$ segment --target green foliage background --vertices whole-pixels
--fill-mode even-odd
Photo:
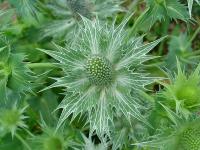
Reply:
[[[87,150],[200,150],[200,73],[200,0],[195,0],[0,0],[0,150]]]

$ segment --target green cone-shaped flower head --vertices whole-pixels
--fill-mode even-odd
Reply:
[[[62,150],[63,148],[63,146],[61,140],[57,137],[51,137],[47,138],[44,142],[44,150]]]
[[[200,148],[200,121],[197,115],[190,115],[189,117],[185,118],[185,116],[174,112],[166,106],[162,104],[161,104],[164,108],[171,124],[164,128],[159,129],[160,133],[156,135],[152,136],[153,137],[151,140],[144,142],[136,144],[141,146],[148,147],[157,148],[161,150],[199,150]]]
[[[36,135],[38,136],[33,137],[32,141],[33,143],[33,149],[36,150],[63,150],[67,148],[65,143],[69,142],[68,141],[64,141],[64,138],[62,133],[53,133],[55,132],[51,129],[45,129],[41,135]]]
[[[141,64],[146,61],[153,58],[146,54],[157,45],[162,39],[157,40],[151,43],[144,45],[142,43],[142,37],[134,38],[127,40],[126,31],[124,28],[127,20],[118,26],[103,24],[98,21],[100,20],[91,21],[83,17],[84,26],[80,26],[81,30],[80,34],[74,37],[73,42],[66,43],[66,47],[61,47],[57,45],[58,50],[54,51],[46,50],[41,50],[53,57],[60,62],[60,65],[65,74],[62,78],[56,78],[57,82],[47,88],[63,86],[67,89],[65,97],[57,109],[62,108],[63,110],[58,123],[58,127],[62,124],[64,120],[72,114],[73,114],[72,120],[79,114],[87,112],[88,116],[88,120],[90,124],[91,132],[96,131],[98,135],[102,135],[105,133],[109,134],[110,129],[109,129],[113,122],[113,117],[116,111],[122,113],[127,119],[133,116],[138,119],[144,121],[144,117],[140,113],[140,98],[139,94],[142,89],[143,91],[144,86],[153,82],[155,78],[147,77],[143,71],[139,71],[144,67]],[[133,97],[130,93],[132,89]]]
[[[199,87],[200,79],[199,71],[200,69],[200,64],[195,70],[195,71],[188,75],[182,71],[182,70],[180,65],[178,61],[178,72],[175,78],[171,79],[170,84],[165,84],[163,85],[167,88],[166,89],[163,93],[164,97],[165,97],[165,101],[164,103],[173,109],[177,108],[177,112],[181,112],[181,110],[186,109],[192,111],[196,110],[199,106],[200,102],[200,85]],[[171,105],[174,103],[176,105]]]
[[[2,109],[0,112],[0,128],[1,128],[6,132],[10,132],[12,135],[13,136],[17,130],[21,128],[25,128],[27,127],[24,121],[24,119],[28,118],[25,115],[24,117],[24,112],[26,108],[27,107],[25,107],[21,109],[16,108],[16,106],[12,106],[14,107],[11,109]]]

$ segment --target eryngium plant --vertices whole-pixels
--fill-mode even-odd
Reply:
[[[139,92],[144,89],[144,86],[153,82],[155,78],[147,77],[147,74],[143,72],[143,63],[148,60],[155,58],[146,54],[157,45],[163,38],[144,45],[142,43],[142,37],[127,39],[127,31],[123,29],[127,21],[128,20],[122,22],[119,26],[115,27],[115,25],[110,26],[107,24],[102,24],[97,20],[91,21],[87,18],[83,18],[84,25],[80,27],[80,34],[74,38],[72,44],[67,43],[65,47],[61,47],[57,45],[57,49],[56,51],[40,49],[44,52],[59,61],[60,67],[62,68],[65,75],[59,78],[55,78],[56,82],[48,88],[57,87],[66,87],[65,97],[57,109],[63,109],[58,123],[58,127],[73,113],[72,121],[78,114],[88,113],[88,121],[90,124],[91,133],[95,132],[101,136],[105,133],[109,134],[110,128],[113,122],[113,117],[119,112],[123,113],[124,117],[130,120],[130,117],[134,117],[145,122],[144,117],[140,114],[140,110],[142,107],[139,103],[140,99]],[[131,90],[133,95],[130,94]]]
[[[199,150],[200,148],[200,121],[198,117],[196,116],[191,116],[187,119],[186,119],[180,115],[176,114],[167,107],[161,104],[165,109],[168,117],[173,123],[173,125],[167,128],[161,130],[161,133],[157,135],[152,136],[149,141],[143,142],[135,145],[137,145],[145,147],[151,147],[152,149],[167,150]]]
[[[57,149],[62,150],[67,149],[69,144],[69,140],[66,139],[63,135],[63,133],[59,132],[60,133],[56,133],[51,129],[45,128],[44,127],[43,132],[41,135],[35,136],[32,138],[33,148],[33,150],[59,150]]]
[[[189,75],[184,72],[181,68],[179,61],[177,63],[177,68],[178,72],[173,79],[173,77],[170,78],[170,84],[163,84],[165,87],[165,92],[164,90],[161,94],[164,100],[163,103],[169,107],[177,112],[184,114],[187,116],[190,112],[198,111],[198,109],[200,105],[200,84],[199,86],[200,78],[200,65],[190,74]]]
[[[76,27],[78,23],[81,19],[80,15],[81,15],[88,18],[88,19],[92,19],[97,16],[100,18],[104,18],[111,16],[115,13],[116,13],[123,10],[122,9],[120,5],[123,1],[117,0],[58,0],[44,7],[46,7],[51,11],[53,16],[58,19],[49,22],[48,24],[44,26],[43,31],[44,31],[42,37],[51,36],[55,38],[66,36],[68,32],[69,32]]]
[[[28,117],[24,115],[24,110],[25,112],[26,107],[20,109],[15,105],[10,109],[8,109],[4,108],[0,110],[0,133],[1,135],[3,131],[4,134],[11,133],[12,137],[13,136],[16,134],[17,130],[23,129],[28,127],[27,126],[24,121],[24,120]]]
[[[26,65],[23,61],[25,57],[23,54],[11,53],[11,48],[8,41],[7,41],[5,37],[2,37],[2,39],[0,39],[0,103],[5,102],[7,99],[8,101],[8,91],[10,90],[15,93],[16,93],[16,96],[19,96],[26,91],[31,91],[32,84],[31,82],[33,78],[31,75],[31,71],[28,69]]]

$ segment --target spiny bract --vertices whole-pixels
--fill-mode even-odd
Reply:
[[[165,105],[166,105],[174,110],[176,109],[177,112],[180,112],[186,114],[183,112],[187,112],[184,110],[188,110],[194,112],[198,107],[199,109],[200,101],[200,85],[199,87],[200,77],[199,73],[200,71],[200,65],[196,68],[194,72],[189,75],[187,75],[182,70],[179,61],[177,64],[178,73],[175,77],[170,79],[170,84],[162,84],[167,88],[162,93],[165,100]]]
[[[154,135],[151,139],[153,140],[151,140],[137,144],[135,145],[139,145],[145,147],[150,147],[155,149],[156,148],[160,150],[199,150],[200,148],[200,121],[198,117],[199,116],[192,116],[192,115],[187,118],[179,114],[179,115],[170,110],[169,108],[162,104],[161,105],[165,108],[166,112],[166,113],[169,119],[172,123],[172,125],[167,128],[160,130],[160,133],[156,135]]]
[[[95,131],[99,136],[103,136],[105,133],[109,134],[110,130],[110,126],[113,122],[113,118],[118,112],[122,112],[124,116],[128,119],[132,116],[140,120],[145,121],[144,117],[140,113],[140,108],[143,107],[139,104],[141,96],[139,96],[140,90],[143,90],[145,85],[152,83],[156,78],[150,77],[146,77],[147,74],[142,71],[143,67],[142,62],[155,58],[146,54],[157,45],[163,38],[144,45],[142,43],[142,37],[127,39],[127,33],[124,27],[128,20],[128,19],[118,26],[112,25],[102,24],[97,20],[91,21],[83,17],[84,25],[80,27],[81,31],[73,40],[71,44],[67,43],[65,47],[61,47],[57,45],[58,50],[56,51],[39,49],[61,62],[59,63],[65,74],[62,78],[56,78],[57,82],[47,88],[58,87],[66,87],[65,97],[57,109],[63,109],[58,124],[58,128],[72,113],[73,115],[72,120],[79,114],[88,113],[88,122],[90,123],[91,133]],[[133,95],[129,94],[132,90]]]
[[[11,53],[11,49],[9,44],[7,41],[5,45],[5,40],[5,37],[0,38],[0,83],[0,103],[5,102],[7,99],[8,101],[8,91],[10,90],[15,93],[18,96],[26,91],[31,91],[33,76],[31,76],[31,72],[23,61],[25,56],[22,54],[17,54]]]
[[[69,144],[68,142],[70,141],[66,141],[66,140],[61,132],[60,133],[56,133],[51,129],[46,129],[48,128],[44,129],[42,134],[40,135],[34,136],[32,139],[33,149],[36,150],[63,150],[67,148]]]
[[[17,130],[25,128],[27,128],[27,126],[24,121],[24,119],[28,118],[24,115],[24,110],[25,112],[26,107],[20,109],[15,106],[17,105],[14,105],[13,108],[9,109],[1,109],[0,112],[0,131],[2,131],[6,133],[9,132],[14,136]]]

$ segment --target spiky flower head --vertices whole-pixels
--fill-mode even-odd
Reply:
[[[157,135],[152,136],[151,140],[144,142],[142,142],[134,145],[139,145],[145,147],[150,147],[155,149],[156,148],[162,150],[199,150],[200,148],[200,121],[198,117],[196,116],[191,116],[188,118],[187,119],[183,116],[175,113],[167,107],[165,105],[161,104],[165,109],[166,111],[167,116],[168,116],[172,123],[168,128],[160,130],[163,131]]]
[[[162,84],[164,85],[166,89],[162,93],[165,100],[165,105],[166,105],[174,110],[175,110],[178,112],[186,112],[186,110],[192,111],[194,112],[200,105],[200,85],[199,87],[200,77],[199,73],[200,71],[200,65],[196,68],[194,72],[193,72],[189,75],[186,74],[181,68],[179,61],[177,63],[177,68],[178,72],[175,76],[175,78],[171,77],[170,82],[170,84]]]
[[[43,31],[44,31],[42,37],[51,36],[55,38],[65,37],[69,32],[76,28],[78,24],[81,19],[80,15],[89,18],[87,19],[92,19],[96,17],[104,19],[111,16],[116,13],[121,11],[125,11],[121,8],[120,4],[124,2],[123,1],[117,0],[88,0],[59,0],[46,5],[45,7],[50,10],[56,19],[56,20],[50,22],[44,26]]]
[[[48,126],[46,123],[42,123],[41,125],[41,129],[42,133],[38,135],[34,135],[31,139],[31,146],[33,150],[64,150],[72,148],[72,147],[77,145],[77,137],[73,130],[70,128],[66,128],[62,130],[55,132],[55,128],[53,127]]]
[[[155,57],[148,56],[147,53],[157,45],[163,38],[144,45],[142,43],[142,37],[134,38],[127,40],[126,31],[124,27],[128,19],[115,28],[114,24],[110,26],[106,24],[101,24],[99,20],[91,21],[83,17],[84,26],[81,26],[80,34],[76,36],[72,43],[67,43],[65,47],[61,47],[57,45],[58,50],[54,51],[50,50],[40,50],[51,56],[60,62],[60,65],[66,75],[60,78],[56,78],[57,82],[47,88],[58,87],[66,87],[65,97],[58,108],[63,110],[58,123],[58,127],[73,113],[72,121],[78,114],[88,113],[88,120],[90,124],[91,133],[95,131],[100,136],[106,133],[109,134],[110,126],[113,122],[113,118],[116,112],[121,112],[128,120],[131,116],[143,121],[145,120],[140,113],[140,108],[143,107],[139,104],[140,100],[139,92],[144,89],[144,86],[153,82],[155,78],[147,77],[147,74],[142,71],[143,67],[142,63]],[[133,95],[130,94],[131,90]]]
[[[12,92],[16,93],[16,96],[19,96],[26,91],[30,91],[31,89],[32,84],[31,82],[33,78],[33,76],[31,76],[31,71],[27,68],[25,63],[23,61],[25,56],[22,54],[17,54],[11,53],[11,49],[9,44],[7,41],[5,45],[5,40],[6,41],[5,37],[1,37],[4,39],[1,41],[0,42],[0,103],[4,102],[4,101],[8,100],[8,89],[12,90]]]
[[[0,111],[0,128],[6,133],[10,132],[12,135],[13,136],[15,135],[16,131],[23,128],[27,128],[27,126],[24,121],[24,120],[28,117],[24,115],[24,110],[25,112],[26,107],[20,109],[19,107],[18,109],[16,105],[15,105],[10,109],[6,108],[2,108]]]
[[[58,134],[54,133],[54,131],[50,129],[46,130],[42,133],[42,135],[35,136],[32,140],[34,147],[33,145],[33,149],[38,150],[64,150],[66,147],[67,149],[66,145],[66,141],[64,141],[64,136],[63,138],[62,134]]]
[[[178,146],[180,150],[182,149],[185,150],[199,150],[200,148],[200,123],[199,121],[195,121],[195,122],[190,123],[185,126],[180,132],[178,136],[178,140],[179,144],[178,145],[180,146]]]

